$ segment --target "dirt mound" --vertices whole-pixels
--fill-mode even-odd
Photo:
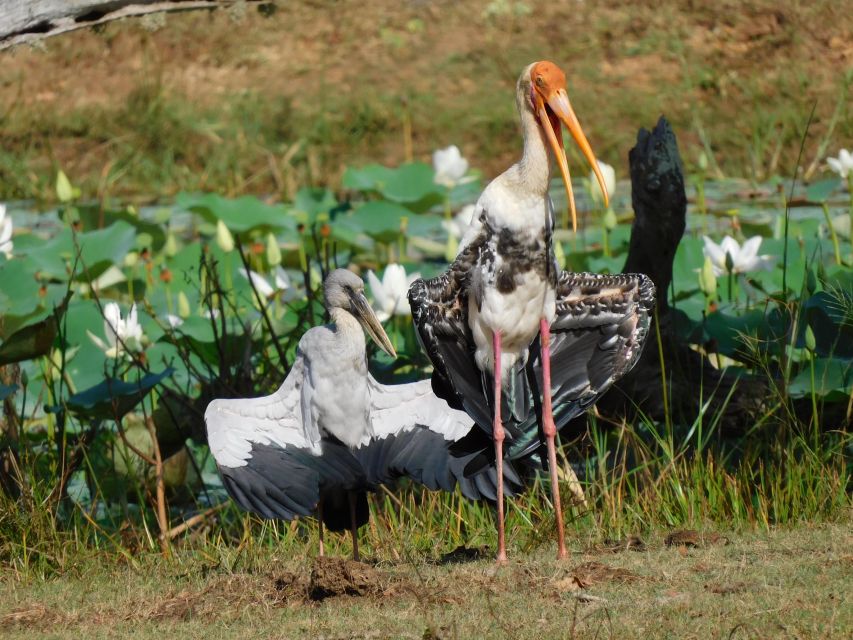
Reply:
[[[683,547],[702,548],[709,546],[728,543],[728,538],[712,532],[703,533],[693,530],[677,530],[672,532],[665,538],[664,543],[667,546]]]
[[[308,596],[311,600],[320,601],[330,597],[343,595],[363,597],[381,595],[387,590],[382,575],[372,567],[363,563],[347,559],[328,557],[318,557],[314,561],[311,571],[308,586]]]
[[[620,584],[637,580],[641,577],[634,572],[595,561],[590,561],[577,566],[566,575],[551,582],[554,587],[563,592],[571,592],[585,589],[598,584],[614,582]]]
[[[647,547],[644,541],[638,535],[630,535],[621,539],[605,539],[601,545],[597,547],[597,550],[617,553],[628,550],[640,552],[646,551]]]

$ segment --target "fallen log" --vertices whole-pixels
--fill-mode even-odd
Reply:
[[[136,17],[154,13],[205,9],[209,10],[244,3],[259,6],[268,6],[272,4],[272,0],[0,0],[0,50],[19,44],[32,43],[56,35],[78,29],[101,25],[111,21],[129,17]]]

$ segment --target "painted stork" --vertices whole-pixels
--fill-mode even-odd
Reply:
[[[351,531],[354,559],[358,559],[357,529],[369,520],[366,492],[406,475],[431,489],[453,490],[458,482],[467,499],[496,499],[494,468],[470,477],[463,476],[463,462],[447,453],[450,445],[472,430],[472,421],[465,412],[448,408],[447,403],[434,395],[429,380],[386,387],[368,373],[364,331],[393,358],[396,353],[364,294],[363,280],[350,271],[338,268],[327,277],[324,288],[325,303],[332,323],[310,329],[301,339],[294,364],[280,388],[270,396],[250,399],[215,399],[208,405],[205,415],[209,444],[227,491],[241,507],[265,518],[286,520],[315,513],[320,523],[320,550],[323,554],[323,524],[332,531]],[[520,481],[510,469],[506,480],[517,485]]]
[[[449,270],[434,279],[415,281],[408,292],[418,336],[434,366],[433,389],[453,407],[466,410],[479,426],[453,447],[469,456],[465,472],[473,472],[491,460],[496,464],[498,485],[498,563],[505,562],[502,468],[505,459],[518,460],[535,453],[545,435],[552,497],[556,515],[559,559],[566,555],[557,473],[555,441],[557,430],[590,406],[600,394],[633,366],[639,356],[647,331],[654,298],[654,284],[645,275],[601,275],[560,272],[555,260],[551,238],[554,221],[553,206],[548,195],[552,158],[556,159],[565,186],[574,225],[577,219],[560,126],[563,122],[592,167],[606,199],[607,191],[592,150],[569,103],[564,73],[552,62],[540,61],[526,67],[518,80],[516,98],[525,142],[522,158],[488,185],[474,207],[472,223]]]

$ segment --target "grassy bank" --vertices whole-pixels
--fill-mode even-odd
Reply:
[[[790,527],[738,534],[688,536],[671,540],[658,530],[645,537],[642,547],[620,551],[583,539],[575,540],[570,560],[557,563],[550,548],[511,558],[510,565],[495,572],[491,559],[456,562],[432,562],[417,554],[367,565],[320,563],[272,547],[255,550],[248,544],[240,562],[236,550],[222,547],[196,552],[179,552],[166,561],[152,555],[139,557],[132,564],[98,555],[61,580],[6,582],[0,613],[0,631],[6,637],[161,637],[165,633],[191,638],[261,637],[272,638],[543,638],[621,637],[626,638],[847,638],[853,626],[849,596],[851,521],[847,519],[835,524]],[[336,584],[349,584],[353,595],[332,595]]]
[[[853,135],[847,90],[851,79],[853,17],[839,3],[827,2],[780,4],[761,0],[725,5],[668,0],[659,3],[431,2],[407,4],[376,0],[367,3],[281,2],[270,17],[248,10],[193,13],[118,23],[45,41],[43,46],[4,52],[0,83],[0,197],[52,200],[56,169],[63,168],[88,197],[122,196],[148,200],[186,190],[274,194],[290,200],[298,186],[323,184],[338,190],[343,167],[373,160],[395,166],[407,158],[428,159],[432,149],[454,143],[490,177],[513,161],[519,145],[512,91],[519,69],[532,60],[551,57],[567,69],[575,108],[599,156],[627,175],[627,154],[639,126],[649,126],[664,112],[678,133],[689,171],[705,153],[710,176],[735,175],[759,179],[791,174],[802,131],[814,103],[816,116],[806,143],[805,174],[813,175],[826,155]]]

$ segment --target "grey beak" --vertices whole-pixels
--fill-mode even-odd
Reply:
[[[353,292],[350,296],[351,305],[353,314],[362,325],[367,333],[376,344],[384,351],[393,358],[398,356],[381,324],[374,312],[363,292]]]

